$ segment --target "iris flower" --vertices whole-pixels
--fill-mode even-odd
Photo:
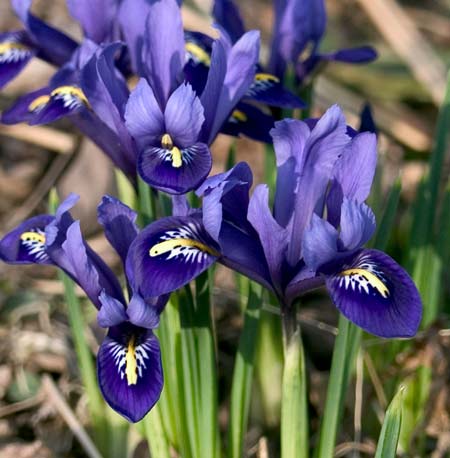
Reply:
[[[144,180],[153,187],[174,194],[182,194],[196,188],[207,177],[212,165],[212,161],[209,146],[253,80],[259,52],[259,33],[255,31],[246,33],[233,47],[224,36],[214,42],[209,73],[203,92],[198,96],[190,84],[181,82],[184,78],[183,70],[185,62],[185,42],[180,10],[175,0],[161,0],[148,6],[146,30],[142,46],[143,57],[142,62],[145,78],[141,78],[137,86],[131,93],[125,112],[126,126],[136,142],[139,154],[137,163],[139,173]]]
[[[272,132],[277,159],[278,174],[273,210],[269,206],[268,186],[258,185],[249,200],[249,190],[252,184],[251,173],[246,163],[239,164],[230,171],[208,179],[197,192],[203,196],[203,210],[188,210],[181,216],[166,218],[150,225],[139,234],[131,245],[128,259],[140,286],[140,294],[147,296],[164,294],[181,286],[218,261],[260,283],[273,292],[283,307],[290,307],[300,295],[313,288],[325,285],[334,303],[343,315],[366,331],[381,337],[409,337],[415,334],[420,323],[422,306],[419,294],[408,273],[384,252],[363,247],[375,232],[375,217],[364,201],[369,193],[376,167],[376,135],[368,132],[358,134],[346,125],[345,119],[339,107],[333,105],[319,121],[284,120],[277,123]],[[143,282],[151,274],[157,281]]]
[[[78,221],[73,220],[69,211],[79,197],[71,194],[58,208],[55,215],[40,215],[29,219],[4,236],[0,243],[0,259],[11,264],[44,264],[57,266],[69,275],[83,290],[98,310],[98,324],[108,330],[100,346],[97,358],[98,383],[105,399],[112,408],[129,420],[135,422],[143,418],[159,398],[163,384],[163,378],[159,343],[152,330],[159,324],[159,317],[169,296],[145,298],[137,293],[138,288],[131,269],[126,269],[127,288],[130,299],[128,304],[118,280],[111,270],[83,240]],[[98,208],[99,221],[104,228],[106,237],[117,252],[125,265],[129,247],[139,231],[135,223],[136,215],[133,211],[116,199],[106,196]]]
[[[321,64],[332,61],[351,63],[366,63],[374,60],[377,56],[376,52],[371,46],[365,46],[339,50],[329,53],[321,53],[319,49],[321,41],[325,33],[327,20],[324,0],[274,0],[275,23],[273,31],[269,69],[281,79],[285,73],[288,64],[293,64],[297,79],[302,83]]]

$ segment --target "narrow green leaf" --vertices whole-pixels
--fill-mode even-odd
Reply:
[[[281,458],[307,458],[309,454],[308,425],[308,414],[307,387],[305,365],[303,347],[301,339],[300,331],[298,328],[287,343],[286,348],[282,387],[281,424]]]
[[[151,454],[151,458],[171,458],[170,449],[164,429],[160,410],[157,403],[142,421],[144,427],[144,431]]]
[[[321,423],[318,447],[316,448],[315,455],[318,458],[333,458],[338,425],[347,388],[348,379],[351,371],[348,367],[350,363],[349,348],[353,347],[357,332],[354,333],[354,337],[350,340],[350,335],[351,323],[342,315],[340,315],[339,322],[339,332],[336,338],[333,354],[330,374],[326,398],[325,408]]]
[[[375,458],[395,458],[399,439],[402,419],[403,395],[404,388],[402,385],[393,399],[387,410],[378,442]]]
[[[384,250],[388,243],[392,228],[394,224],[401,193],[401,182],[400,178],[397,178],[392,187],[387,198],[387,203],[385,206],[385,210],[378,226],[376,235],[374,241],[374,246],[380,250]]]
[[[262,288],[253,284],[247,280],[248,284],[248,298],[247,307],[244,313],[244,326],[240,337],[238,349],[235,362],[232,385],[231,397],[228,454],[229,458],[241,458],[243,455],[244,440],[247,428],[249,410],[251,398],[251,391],[253,380],[253,373],[256,342],[261,309],[262,293]]]
[[[167,304],[163,313],[161,314],[159,327],[155,332],[160,341],[163,370],[164,370],[164,385],[162,393],[158,403],[167,436],[170,443],[177,449],[182,448],[180,443],[186,434],[186,426],[183,421],[184,416],[178,414],[184,408],[179,399],[179,379],[177,361],[177,342],[180,337],[180,325],[176,300],[178,295],[173,294]]]
[[[115,176],[119,199],[125,204],[131,208],[137,210],[137,195],[135,189],[126,176],[121,170],[116,168],[115,171]]]
[[[157,218],[156,201],[156,191],[152,189],[149,185],[138,176],[138,192],[139,214],[140,224],[144,226],[152,222]]]
[[[256,377],[260,394],[260,402],[264,424],[268,428],[276,428],[280,423],[281,391],[283,364],[283,352],[280,316],[272,314],[264,310],[261,311],[257,344],[256,363]]]
[[[88,345],[84,332],[86,326],[80,302],[75,293],[75,289],[73,281],[62,271],[58,271],[58,276],[60,280],[64,285],[65,297],[67,304],[69,323],[73,340],[82,382],[85,389],[88,401],[88,407],[94,431],[96,445],[104,455],[108,449],[108,424],[106,416],[106,407],[97,384],[97,376],[93,356]]]

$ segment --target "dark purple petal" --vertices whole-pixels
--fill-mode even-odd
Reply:
[[[152,89],[144,78],[141,78],[137,86],[131,93],[126,106],[125,115],[126,125],[130,133],[135,140],[138,147],[141,150],[154,145],[161,140],[161,138],[164,133],[164,116],[157,102]]]
[[[25,33],[21,31],[17,31],[0,35],[0,88],[3,87],[17,75],[18,75],[36,53],[36,50],[27,42]]]
[[[233,43],[237,41],[245,32],[245,28],[237,5],[231,0],[214,0],[212,15],[216,23],[225,29],[230,37]]]
[[[269,188],[265,185],[258,185],[255,189],[251,198],[248,210],[248,219],[258,233],[261,243],[263,247],[265,256],[271,275],[274,284],[280,285],[282,280],[282,268],[286,253],[288,238],[287,230],[280,226],[274,218],[269,208]]]
[[[375,217],[371,209],[363,203],[359,203],[355,201],[344,198],[341,211],[341,215],[340,228],[341,226],[340,239],[345,249],[350,251],[361,247],[370,240],[375,231],[376,226]]]
[[[52,215],[40,215],[30,218],[5,235],[0,242],[0,259],[6,263],[15,264],[28,264],[32,263],[45,264],[53,264],[53,262],[49,257],[46,250],[46,244],[45,227],[56,218]]]
[[[284,88],[282,81],[274,75],[262,72],[257,72],[254,81],[245,94],[245,99],[249,98],[258,102],[271,106],[283,108],[303,108],[306,106],[304,102],[294,94],[288,90]]]
[[[331,224],[314,214],[311,219],[311,222],[308,228],[304,231],[302,247],[303,257],[306,265],[313,271],[317,271],[319,267],[331,261],[337,257],[338,251],[338,232]]]
[[[259,283],[271,291],[275,292],[263,250],[256,231],[249,232],[238,227],[234,224],[224,221],[221,228],[219,239],[221,251],[224,255],[220,258],[220,262],[229,268],[238,272]]]
[[[221,127],[221,133],[237,137],[242,135],[257,141],[268,143],[273,142],[269,133],[274,126],[274,120],[271,114],[262,108],[256,106],[249,103],[240,102],[233,111],[225,124]]]
[[[370,192],[376,168],[377,156],[377,144],[376,135],[371,133],[362,133],[355,136],[342,155],[336,163],[333,182],[327,199],[328,219],[333,225],[337,225],[340,218],[340,210],[344,196],[345,197],[361,202],[365,201]]]
[[[75,221],[67,230],[66,239],[62,245],[62,251],[58,254],[51,252],[52,259],[62,268],[79,284],[91,301],[98,309],[102,306],[99,298],[102,288],[100,284],[99,277],[97,270],[87,255],[85,243],[81,234],[80,225],[79,221]]]
[[[153,88],[156,98],[162,109],[164,109],[167,101],[177,82],[177,78],[181,73],[184,65],[185,57],[185,48],[184,35],[180,9],[175,0],[159,0],[150,4],[143,45],[143,63],[150,86]]]
[[[115,326],[127,320],[128,318],[126,310],[124,304],[118,300],[106,294],[104,290],[100,294],[99,299],[101,306],[99,311],[97,315],[97,321],[100,327],[106,328],[110,327]]]
[[[211,117],[214,121],[207,125],[208,144],[212,143],[223,124],[227,120],[237,103],[244,95],[251,85],[254,80],[255,72],[259,56],[260,36],[258,31],[250,31],[243,35],[231,49],[226,53],[226,47],[223,43],[213,47],[212,61],[210,70],[211,78],[208,74],[208,81],[201,98],[203,105],[204,99],[209,107],[215,107],[211,112]],[[223,52],[227,56],[226,73],[223,80]],[[218,60],[218,71],[213,70],[213,59],[216,50],[217,59],[214,58],[214,66]],[[205,117],[207,120],[210,113],[209,108],[205,108]]]
[[[217,114],[217,105],[224,83],[227,67],[227,53],[224,40],[222,37],[213,42],[211,56],[211,63],[207,78],[205,87],[200,97],[202,105],[204,108],[205,121],[202,130],[202,140],[208,142]]]
[[[162,309],[167,301],[168,297],[162,297],[163,304],[151,305],[144,300],[138,293],[134,293],[127,308],[127,314],[130,322],[137,326],[148,329],[155,329],[159,324],[159,316]]]
[[[47,87],[34,91],[19,98],[12,107],[2,112],[1,117],[1,122],[8,125],[23,122],[28,122],[42,110],[48,102],[50,98],[50,89]]]
[[[27,31],[38,48],[38,57],[58,66],[62,65],[68,61],[78,45],[75,41],[60,31],[48,25],[29,12],[31,4],[31,0],[12,0],[12,5],[16,13],[23,23]]]
[[[79,22],[83,29],[84,36],[99,44],[106,42],[110,42],[118,38],[116,21],[120,0],[67,0],[67,4],[70,14]]]
[[[219,236],[223,218],[241,227],[245,227],[247,220],[247,215],[249,200],[249,191],[253,181],[253,176],[248,164],[241,162],[236,165],[230,170],[224,173],[218,174],[205,180],[195,193],[199,196],[203,196],[203,223],[205,228],[214,240],[219,241]]]
[[[131,246],[127,260],[127,272],[133,272],[134,281],[136,289],[143,297],[153,297],[171,292],[186,284],[214,263],[219,255],[217,246],[205,231],[199,217],[190,216],[182,218],[176,217],[169,217],[161,219],[151,224],[140,233]]]
[[[321,212],[325,203],[325,193],[336,161],[350,140],[346,132],[346,123],[341,109],[337,106],[332,106],[321,118],[313,129],[304,146],[303,150],[299,150],[296,154],[297,166],[299,170],[299,178],[296,196],[295,210],[291,223],[291,240],[288,250],[288,261],[291,265],[295,265],[301,257],[301,243],[304,230],[308,224],[314,211]]]
[[[84,93],[79,87],[72,85],[67,85],[55,88],[50,92],[48,101],[44,104],[37,106],[37,111],[33,117],[28,121],[33,125],[51,123],[61,118],[89,108],[89,103]],[[36,104],[40,102],[39,98],[35,103]]]
[[[144,180],[154,188],[173,194],[182,194],[194,189],[204,180],[211,170],[212,162],[211,154],[207,145],[201,143],[197,143],[187,148],[180,149],[175,146],[171,150],[160,147],[150,147],[139,155],[138,162],[138,169],[139,173]]]
[[[122,155],[126,157],[126,162],[136,164],[136,155],[134,143],[126,127],[124,117],[125,111],[125,107],[129,94],[124,78],[120,75],[114,64],[114,58],[121,45],[113,44],[107,47],[98,55],[93,56],[88,63],[83,67],[81,74],[81,86],[94,112],[116,135],[121,145]]]
[[[166,132],[171,136],[175,144],[180,148],[185,148],[195,143],[198,139],[202,125],[204,121],[204,110],[199,98],[198,98],[190,85],[185,83],[180,86],[173,92],[168,101],[164,114]]]
[[[102,201],[98,207],[98,217],[99,223],[103,226],[106,238],[115,249],[124,263],[130,246],[132,242],[138,234],[139,230],[136,224],[137,213],[114,197],[106,195],[102,199]]]
[[[346,49],[342,49],[334,52],[325,54],[321,54],[320,57],[325,60],[330,60],[343,62],[350,63],[366,63],[370,62],[374,60],[378,57],[376,50],[370,46],[361,46],[363,47],[358,47]]]
[[[105,399],[112,408],[128,420],[134,422],[141,420],[150,410],[158,400],[163,386],[163,375],[161,362],[159,342],[152,332],[127,324],[124,324],[111,328],[101,345],[97,357],[97,368],[99,385]]]
[[[340,271],[334,275],[328,277],[326,283],[332,299],[336,306],[348,319],[368,332],[381,337],[412,337],[416,333],[421,320],[422,310],[421,300],[416,287],[406,271],[385,253],[375,250],[362,250],[347,263],[341,267]]]

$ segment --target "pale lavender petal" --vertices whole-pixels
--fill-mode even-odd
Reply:
[[[175,90],[168,100],[164,115],[166,132],[170,135],[176,145],[183,148],[191,146],[198,141],[201,128],[205,119],[203,107],[199,99],[189,83],[184,83]]]

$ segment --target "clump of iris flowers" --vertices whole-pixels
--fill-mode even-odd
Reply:
[[[417,289],[406,271],[384,252],[363,248],[374,233],[376,226],[373,212],[364,202],[369,193],[376,167],[376,135],[371,133],[357,133],[347,125],[340,108],[334,105],[318,120],[285,120],[278,122],[272,131],[277,159],[278,176],[273,208],[269,208],[269,193],[266,185],[258,185],[249,199],[249,190],[252,183],[251,172],[246,164],[239,164],[230,171],[208,179],[197,192],[203,196],[203,210],[188,210],[181,216],[164,218],[144,229],[131,245],[129,258],[143,295],[153,296],[170,292],[188,282],[215,262],[219,261],[267,287],[275,294],[284,309],[292,307],[299,295],[325,284],[336,307],[351,321],[370,333],[383,337],[410,337],[416,333],[421,319],[422,305]],[[143,282],[151,274],[156,282]]]
[[[44,264],[57,266],[72,278],[83,290],[98,310],[98,324],[108,330],[100,346],[97,358],[98,383],[105,399],[111,407],[130,421],[136,422],[142,419],[159,399],[163,385],[163,377],[159,343],[153,331],[159,324],[159,317],[169,296],[145,297],[140,295],[131,270],[126,269],[126,284],[129,301],[125,297],[118,279],[111,270],[83,239],[78,221],[74,221],[69,212],[79,197],[71,194],[58,208],[55,215],[38,215],[24,222],[3,237],[0,243],[0,260],[12,264]],[[120,257],[125,268],[129,247],[139,231],[135,223],[137,214],[113,197],[105,196],[98,209],[99,221],[105,231],[105,235]]]

